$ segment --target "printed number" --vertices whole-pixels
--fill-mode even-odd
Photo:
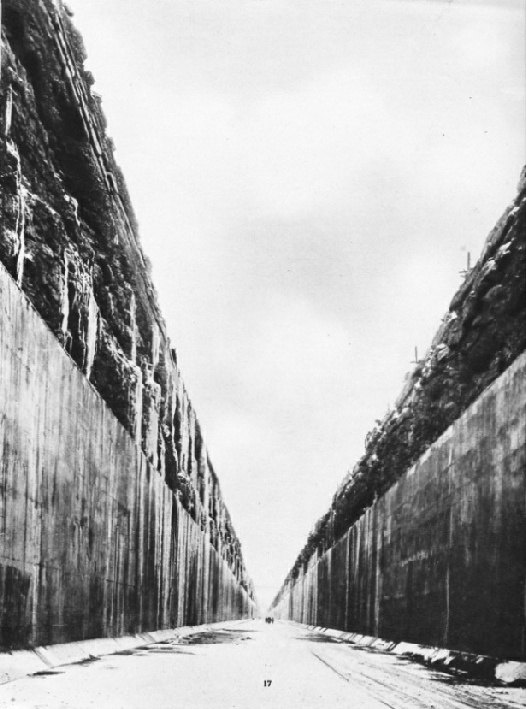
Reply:
[[[272,680],[268,679],[269,680],[264,680],[264,686],[266,687],[270,687],[272,683]]]

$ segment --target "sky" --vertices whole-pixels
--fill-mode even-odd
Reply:
[[[68,0],[89,53],[87,67],[93,72],[138,219],[143,248],[149,258],[164,317],[215,468],[262,605],[266,607],[287,574],[316,520],[326,511],[341,479],[363,453],[365,435],[394,403],[415,353],[425,353],[461,279],[468,252],[475,261],[490,230],[513,197],[525,157],[525,5],[519,0],[81,0]]]

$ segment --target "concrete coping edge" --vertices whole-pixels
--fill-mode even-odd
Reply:
[[[293,624],[304,628],[310,631],[320,633],[347,643],[404,656],[442,671],[496,681],[507,686],[514,685],[526,685],[526,662],[499,659],[494,657],[444,648],[405,642],[397,642],[377,637],[369,636],[358,633],[340,631],[319,626],[306,625],[295,621],[288,621]]]
[[[204,632],[222,626],[226,623],[241,622],[238,618],[234,620],[196,626],[184,626],[172,629],[168,629],[145,632],[127,636],[89,639],[68,643],[44,646],[28,649],[0,653],[0,685],[31,675],[50,670],[60,666],[78,663],[96,659],[100,657],[138,648],[170,639],[182,638],[197,632]]]

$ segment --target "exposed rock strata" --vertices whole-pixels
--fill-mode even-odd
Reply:
[[[178,369],[176,352],[171,346],[138,237],[137,224],[120,169],[114,160],[112,140],[106,135],[106,123],[97,94],[93,90],[93,76],[83,68],[85,53],[82,40],[60,0],[2,0],[2,53],[0,111],[0,258],[79,369],[83,372],[201,528],[210,530],[214,548],[229,560],[242,585],[250,587],[236,535],[191,402]]]
[[[366,452],[343,480],[327,513],[317,522],[288,577],[296,578],[316,552],[323,553],[342,537],[356,520],[409,469],[428,448],[526,348],[526,167],[521,174],[517,197],[506,210],[488,237],[478,262],[467,272],[463,283],[455,295],[426,355],[407,376],[405,386],[392,409],[365,438]]]

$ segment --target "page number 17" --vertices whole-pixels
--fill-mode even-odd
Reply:
[[[272,683],[272,681],[271,679],[267,679],[265,680],[264,681],[264,687],[270,687]]]

